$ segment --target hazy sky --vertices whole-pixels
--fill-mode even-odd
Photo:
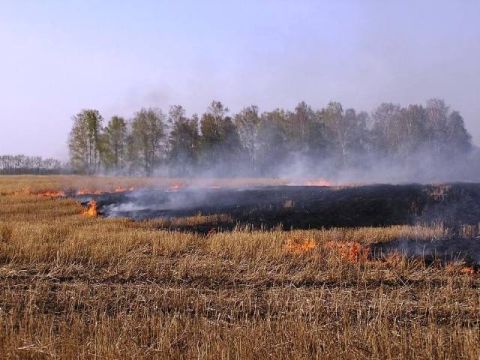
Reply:
[[[345,106],[369,111],[382,102],[390,101],[402,104],[421,103],[432,97],[440,97],[463,115],[476,143],[480,145],[480,0],[424,1],[346,1],[280,1],[193,1],[19,0],[0,0],[0,154],[19,153],[67,158],[66,144],[72,116],[83,108],[98,108],[106,119],[116,113],[130,118],[141,106],[157,106],[167,111],[170,104],[183,104],[190,113],[204,111],[212,99],[221,100],[234,112],[247,105],[256,104],[264,111],[277,107],[292,108],[303,99],[314,107],[322,107],[331,100],[340,101]]]

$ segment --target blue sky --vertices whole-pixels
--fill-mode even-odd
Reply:
[[[432,97],[441,97],[463,115],[476,143],[480,144],[480,1],[346,1],[272,1],[136,1],[0,0],[0,153],[22,153],[67,158],[66,143],[72,116],[83,108],[98,108],[106,119],[115,114],[131,117],[141,106],[157,106],[167,111],[170,105],[183,104],[190,113],[204,111],[212,99],[222,100],[233,112],[252,103],[264,110],[280,107],[293,108],[301,99],[315,107],[322,107],[331,100],[341,101],[344,106],[368,110],[385,101],[403,104],[423,102]]]

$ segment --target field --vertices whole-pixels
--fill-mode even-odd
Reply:
[[[73,199],[40,195],[44,191],[52,192],[86,188],[110,191],[121,188],[169,184],[174,180],[154,179],[59,177],[0,177],[0,355],[1,359],[67,359],[72,358],[105,359],[131,358],[274,359],[346,358],[375,359],[415,358],[426,359],[480,359],[480,277],[460,262],[446,264],[394,256],[372,261],[362,251],[370,244],[403,238],[430,239],[443,236],[446,231],[443,227],[397,226],[378,228],[335,228],[326,230],[254,231],[239,228],[231,232],[213,232],[201,234],[165,230],[161,220],[136,221],[82,216],[84,209]],[[173,221],[178,223],[215,224],[217,217],[197,216]],[[243,180],[253,184],[259,180]]]

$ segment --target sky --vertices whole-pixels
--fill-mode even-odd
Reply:
[[[220,100],[234,112],[255,103],[264,112],[278,107],[293,108],[300,100],[320,109],[330,101],[339,101],[346,107],[370,111],[384,101],[402,104],[423,103],[433,97],[443,98],[452,108],[461,112],[476,144],[480,146],[480,1],[339,0],[335,1],[277,0],[208,1],[102,0],[0,0],[0,154],[22,154],[68,159],[67,142],[73,115],[86,108],[97,108],[107,121],[113,114],[131,118],[141,107],[157,107],[167,111],[170,105],[181,104],[191,113],[204,111],[212,100]]]

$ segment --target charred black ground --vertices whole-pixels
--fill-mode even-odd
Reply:
[[[232,221],[216,224],[221,228],[226,230],[238,225],[249,225],[255,228],[272,228],[280,225],[285,229],[301,229],[339,227],[381,226],[411,224],[430,224],[441,223],[450,228],[455,228],[466,224],[475,225],[480,224],[480,184],[468,183],[454,183],[456,184],[433,185],[410,184],[406,185],[377,185],[346,187],[280,186],[248,188],[187,188],[174,191],[163,189],[143,189],[126,193],[85,196],[78,198],[84,203],[92,199],[97,201],[99,213],[107,217],[124,217],[136,220],[159,218],[167,219],[198,215],[211,215],[220,214],[227,215]],[[180,230],[206,231],[212,227],[199,225],[189,229],[182,225]]]
[[[377,243],[371,245],[371,257],[377,259],[381,259],[393,254],[398,254],[410,258],[414,258],[421,259],[428,264],[436,262],[447,263],[458,261],[462,261],[468,265],[474,266],[476,270],[480,269],[480,240],[478,237],[468,238],[456,236],[445,238],[428,240],[406,239],[398,239],[387,242]]]

